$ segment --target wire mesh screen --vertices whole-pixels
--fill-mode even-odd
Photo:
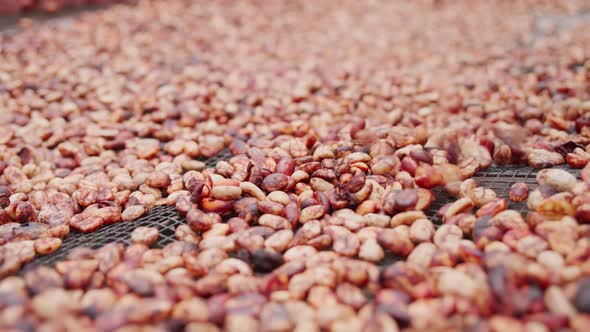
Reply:
[[[436,226],[442,224],[442,220],[438,214],[437,215],[438,210],[446,204],[454,201],[457,199],[446,193],[442,188],[438,187],[431,190],[434,192],[435,198],[434,200],[425,212],[425,213]]]
[[[539,170],[529,166],[494,166],[487,169],[477,172],[473,178],[480,186],[494,190],[498,197],[508,199],[508,209],[516,210],[524,214],[527,212],[527,201],[517,203],[509,200],[509,192],[512,185],[517,182],[525,182],[529,187],[530,191],[534,190],[537,186],[536,179]],[[443,205],[453,202],[457,199],[448,194],[441,188],[434,188],[435,200],[428,209],[426,213],[436,225],[443,223],[437,212]],[[572,168],[568,166],[559,166],[558,168],[564,169],[579,178],[580,170]]]
[[[513,209],[525,214],[527,211],[527,204],[526,200],[519,203],[509,200],[509,193],[511,185],[517,182],[523,182],[527,184],[532,192],[537,186],[536,177],[539,171],[531,167],[505,166],[503,167],[493,167],[477,173],[474,179],[482,186],[494,190],[499,197],[508,199],[508,200],[508,209]],[[560,168],[565,170],[579,178],[580,170],[565,166],[555,167]]]
[[[212,157],[206,158],[208,157],[199,157],[196,159],[202,161],[205,163],[206,167],[211,168],[216,166],[219,161],[225,161],[229,160],[232,156],[230,150],[226,148],[220,152],[216,155]]]
[[[127,222],[120,222],[106,226],[94,232],[85,234],[77,232],[72,232],[69,236],[65,238],[61,247],[55,252],[46,256],[39,256],[32,262],[27,265],[26,269],[39,265],[52,265],[61,260],[66,259],[70,251],[75,248],[82,246],[93,249],[97,249],[106,244],[116,242],[121,242],[126,244],[130,244],[130,236],[132,231],[136,228],[141,226],[156,227],[159,231],[159,237],[154,247],[162,247],[171,242],[175,239],[175,228],[184,221],[177,212],[174,206],[156,206],[149,213],[133,221]]]
[[[79,232],[73,231],[64,239],[61,247],[55,252],[46,256],[39,256],[33,261],[26,266],[24,270],[40,265],[52,265],[57,262],[66,258],[71,250],[77,247],[82,246],[88,247],[92,249],[96,249],[108,243],[119,242],[130,244],[130,234],[136,228],[142,226],[157,227],[159,231],[159,236],[158,241],[153,245],[156,247],[162,247],[175,240],[175,231],[176,227],[185,221],[176,211],[175,206],[156,206],[148,214],[130,222],[120,222],[106,226],[94,232],[85,234]],[[215,167],[218,161],[223,160],[229,160],[231,156],[230,150],[226,149],[213,157],[209,158],[197,158],[205,163],[206,167]]]
[[[177,213],[174,206],[157,206],[146,215],[131,222],[121,222],[104,227],[95,232],[87,234],[73,232],[65,239],[61,248],[53,254],[39,257],[27,265],[26,269],[39,265],[51,265],[60,260],[65,259],[70,251],[79,246],[84,246],[95,249],[112,242],[121,242],[130,245],[130,234],[136,227],[143,226],[157,227],[161,233],[154,247],[162,247],[175,240],[175,228],[184,222],[184,218]],[[499,197],[507,198],[511,185],[516,182],[523,182],[528,184],[531,190],[537,187],[536,178],[538,171],[531,167],[511,166],[492,167],[477,173],[473,178],[481,186],[494,190]],[[444,205],[457,200],[439,188],[435,188],[435,200],[426,212],[433,222],[439,226],[442,222],[436,212]],[[214,157],[204,160],[208,167],[214,167],[218,161],[231,159],[230,152],[226,150]],[[525,215],[527,210],[526,201],[519,203],[509,201],[508,208],[519,211]],[[385,267],[400,258],[390,253],[386,253],[386,257],[378,264]],[[580,171],[568,167],[560,167],[578,176]]]
[[[529,187],[530,191],[534,190],[537,186],[536,177],[540,171],[530,166],[494,166],[487,169],[477,172],[473,178],[480,186],[494,190],[498,197],[507,199],[508,203],[507,209],[519,211],[525,218],[527,213],[527,201],[519,202],[514,202],[509,199],[509,192],[512,185],[517,182],[525,182]],[[439,209],[448,203],[456,201],[456,198],[445,192],[442,188],[438,187],[433,190],[435,194],[435,199],[425,212],[430,219],[437,227],[442,224],[442,220],[437,213]],[[378,264],[380,268],[384,268],[394,262],[403,259],[390,252],[386,252],[384,259]],[[580,170],[572,168],[568,166],[559,166],[558,168],[564,169],[579,178]]]

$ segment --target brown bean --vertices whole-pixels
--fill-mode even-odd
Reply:
[[[175,237],[180,241],[197,244],[199,243],[199,236],[187,225],[182,224],[184,225],[178,225],[175,231]]]
[[[226,213],[232,210],[232,202],[230,201],[226,201],[209,198],[202,198],[200,204],[201,202],[201,208],[206,212],[222,214]]]
[[[93,215],[97,216],[103,219],[104,224],[107,225],[121,221],[122,219],[120,208],[116,206],[107,206],[101,208],[96,211]]]
[[[537,175],[536,180],[539,185],[548,185],[552,187],[556,190],[561,192],[568,191],[572,191],[577,181],[575,176],[564,170],[558,169],[542,169]]]
[[[13,193],[9,186],[0,186],[0,206],[1,208],[5,208],[9,206],[10,202],[9,198]]]
[[[193,208],[187,213],[186,217],[186,221],[188,225],[192,230],[196,232],[207,231],[212,227],[215,221],[214,219],[204,212],[198,209]]]
[[[147,246],[151,246],[157,241],[159,234],[158,228],[152,227],[145,227],[141,226],[134,229],[131,234],[131,242],[135,244],[142,244]]]
[[[208,310],[208,306],[206,301],[196,298],[186,300],[182,301],[175,304],[172,310],[171,317],[178,320],[185,322],[207,322],[209,317]]]
[[[519,253],[531,258],[535,258],[542,252],[548,248],[547,242],[541,238],[537,236],[531,235],[527,235],[519,240],[517,244],[516,249]]]
[[[534,149],[527,155],[527,160],[530,165],[538,169],[547,168],[554,166],[560,165],[564,163],[564,159],[562,155],[556,152],[552,152],[542,149]]]
[[[264,200],[259,202],[258,205],[258,210],[262,213],[264,214],[283,215],[284,207],[282,204],[278,203],[268,200]]]
[[[299,220],[301,223],[305,223],[311,220],[315,219],[319,219],[324,215],[325,211],[324,207],[320,205],[313,205],[305,208],[300,211],[299,216]]]
[[[352,257],[357,255],[359,251],[360,247],[360,242],[355,233],[351,233],[341,235],[331,236],[332,240],[332,247],[335,252],[344,256]]]
[[[507,208],[508,204],[506,199],[501,198],[497,198],[485,204],[476,212],[476,217],[480,217],[484,215],[488,215],[493,216],[503,211]]]
[[[473,179],[467,179],[463,181],[462,181],[460,185],[460,194],[461,198],[468,197],[472,190],[473,190],[478,187],[477,182]]]
[[[443,174],[434,167],[427,164],[422,163],[416,167],[414,179],[415,179],[416,184],[420,187],[429,189],[439,185],[444,185],[445,180],[444,179]]]
[[[384,228],[385,227],[390,224],[391,220],[392,219],[388,216],[380,214],[372,213],[370,213],[363,216],[366,222],[367,226],[371,226]]]
[[[434,225],[429,220],[425,219],[419,219],[411,224],[409,232],[410,238],[414,243],[430,242],[435,233]]]
[[[403,190],[399,191],[395,197],[395,205],[396,209],[402,211],[413,210],[418,200],[418,195],[416,190],[410,189],[406,189],[408,190]]]
[[[274,173],[265,177],[262,183],[261,187],[264,191],[269,192],[275,191],[277,190],[281,190],[286,187],[287,187],[289,178],[288,176],[282,173]]]
[[[116,295],[111,289],[106,288],[104,289],[92,289],[87,291],[83,296],[81,300],[81,305],[84,312],[89,313],[96,313],[100,314],[110,308],[114,305],[117,299]]]
[[[467,197],[472,201],[474,205],[480,207],[485,205],[486,204],[491,202],[497,198],[497,197],[496,193],[492,190],[487,188],[480,187],[478,187],[473,189],[469,192]]]
[[[287,248],[294,235],[292,230],[288,229],[283,229],[285,230],[280,230],[274,233],[267,238],[264,242],[265,247],[276,251],[280,253],[284,252]]]
[[[448,225],[444,224],[446,225],[441,225],[436,231],[433,239],[435,244],[440,247],[444,247],[444,246],[459,242],[463,238],[463,234],[460,228],[454,225]]]
[[[261,216],[260,217],[258,221],[260,225],[269,227],[276,230],[289,229],[291,228],[291,225],[289,221],[285,218],[280,216],[269,214],[265,214]]]
[[[434,195],[431,190],[422,188],[418,188],[417,191],[418,199],[416,203],[415,208],[417,210],[421,210],[423,211],[427,209],[435,199]]]
[[[429,242],[424,242],[417,245],[414,250],[410,253],[407,259],[407,262],[421,266],[425,268],[429,267],[432,261],[434,255],[438,248],[433,244]]]
[[[300,245],[299,246],[295,246],[289,249],[284,253],[283,257],[287,262],[300,260],[304,260],[318,252],[317,251],[316,249],[310,246],[306,246]]]
[[[74,196],[76,199],[78,204],[83,207],[86,207],[97,202],[97,195],[98,193],[96,191],[85,188],[80,188],[78,191],[74,192]]]
[[[239,188],[241,187],[233,186],[214,186],[211,191],[211,194],[213,198],[222,200],[226,201],[230,200],[234,200],[240,198],[242,194],[242,189]]]
[[[241,184],[240,182],[240,187],[244,193],[253,197],[260,201],[264,200],[265,196],[264,192],[258,187],[253,183],[249,182],[242,182]]]
[[[379,233],[377,238],[380,245],[385,248],[390,250],[396,254],[402,256],[407,256],[415,248],[411,240],[410,241],[409,227],[404,225],[400,225],[392,229],[384,229],[383,232]]]
[[[427,218],[425,214],[421,211],[408,211],[406,212],[398,213],[391,218],[391,222],[390,223],[391,227],[395,227],[399,225],[411,225],[417,220],[421,219],[425,219]]]
[[[546,304],[550,311],[556,314],[560,315],[564,315],[569,317],[573,317],[577,311],[567,298],[562,289],[556,286],[551,286],[546,290],[544,298]]]
[[[399,211],[407,211],[414,210],[416,205],[418,201],[418,192],[413,189],[406,189],[402,190],[396,190],[392,191],[386,195],[383,199],[382,206],[384,212],[388,214],[393,215]]]
[[[28,290],[34,294],[38,294],[52,288],[63,288],[64,284],[61,276],[53,269],[49,267],[44,266],[40,266],[25,273],[24,278]]]
[[[37,219],[37,212],[33,207],[31,203],[22,201],[14,201],[7,207],[6,211],[9,217],[15,222],[22,223],[31,222],[35,222]]]
[[[268,200],[284,205],[287,205],[291,203],[291,200],[288,194],[282,191],[274,191],[270,193],[269,192],[268,196]]]
[[[516,182],[511,186],[509,194],[510,199],[515,202],[521,202],[527,199],[529,191],[529,188],[527,184],[523,182]]]
[[[166,300],[146,298],[148,299],[135,299],[120,303],[111,309],[103,313],[97,317],[95,322],[98,329],[111,330],[125,325],[129,323],[154,323],[159,321],[168,316],[172,309],[172,303]],[[128,314],[125,315],[121,314],[124,312]]]
[[[104,221],[101,217],[95,216],[87,217],[81,214],[75,216],[71,219],[69,223],[70,227],[74,229],[83,233],[89,233],[94,231],[98,229],[104,225]]]
[[[128,207],[122,212],[121,216],[122,220],[127,221],[131,221],[136,219],[140,217],[146,213],[147,211],[146,207],[142,205],[133,205]]]
[[[472,201],[468,198],[462,198],[450,204],[446,210],[443,215],[443,219],[448,219],[453,216],[458,214],[468,212],[472,209],[474,205]]]
[[[572,204],[568,200],[555,197],[551,197],[543,200],[540,203],[534,210],[547,218],[552,219],[559,219],[565,216],[575,216],[575,210]]]
[[[384,251],[378,243],[376,239],[367,239],[360,246],[358,255],[361,259],[373,262],[377,262],[381,261],[384,257]]]
[[[313,190],[321,192],[327,192],[333,189],[334,185],[331,183],[318,177],[314,177],[310,179],[310,185],[313,189]]]
[[[54,252],[60,248],[62,244],[62,242],[61,238],[51,237],[47,237],[43,238],[40,238],[34,241],[35,252],[40,255],[46,255]]]
[[[509,146],[505,144],[501,144],[494,149],[493,159],[496,164],[500,165],[504,165],[509,164],[512,160],[512,151]]]
[[[64,282],[67,287],[77,289],[81,289],[85,287],[89,284],[94,273],[98,267],[98,261],[89,259],[85,260],[71,261],[62,261],[57,263],[55,267],[58,272],[63,275]]]
[[[80,293],[79,293],[58,288],[53,288],[45,291],[34,297],[32,301],[32,309],[37,315],[45,319],[58,319],[76,311],[79,310]]]
[[[449,269],[444,271],[439,277],[437,286],[439,291],[444,294],[451,294],[461,296],[467,298],[474,298],[478,293],[478,288],[477,281],[470,277],[469,275],[462,271]]]
[[[230,231],[230,227],[228,224],[224,223],[214,223],[210,229],[202,234],[203,238],[205,238],[213,236],[222,236],[227,235]]]

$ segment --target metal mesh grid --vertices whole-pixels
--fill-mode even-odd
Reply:
[[[216,155],[212,157],[206,158],[208,157],[198,157],[197,160],[202,161],[205,163],[206,167],[210,168],[214,168],[220,160],[221,161],[225,161],[229,160],[232,156],[230,150],[226,148],[220,152]]]
[[[507,199],[508,203],[507,209],[512,209],[520,212],[525,218],[528,210],[527,205],[527,201],[517,203],[510,200],[509,195],[510,187],[517,182],[525,182],[529,187],[530,191],[534,190],[537,186],[536,179],[539,170],[529,166],[494,166],[487,169],[480,171],[472,177],[480,186],[494,190],[498,197]],[[432,222],[438,227],[442,224],[442,220],[437,213],[440,208],[446,204],[456,201],[457,199],[446,193],[442,188],[438,187],[433,189],[436,198],[425,212]],[[386,250],[384,259],[378,263],[379,268],[383,269],[393,263],[402,259],[402,258]],[[568,166],[558,166],[557,168],[564,169],[579,178],[580,170],[572,168]]]
[[[527,184],[532,192],[537,186],[536,177],[539,171],[531,167],[526,167],[507,166],[503,167],[494,167],[477,173],[474,178],[478,183],[480,185],[494,190],[499,197],[508,199],[508,205],[508,209],[513,209],[525,214],[528,210],[526,201],[518,203],[510,200],[508,198],[511,185],[517,182],[523,182]],[[578,169],[574,169],[568,166],[555,167],[565,170],[579,178],[580,170]]]
[[[64,240],[62,245],[58,251],[46,256],[39,256],[32,262],[26,265],[25,270],[40,265],[52,265],[58,261],[65,259],[70,251],[79,246],[84,246],[95,249],[112,242],[121,242],[126,244],[130,244],[130,233],[136,228],[141,226],[158,227],[160,236],[154,247],[162,247],[173,241],[176,227],[185,221],[176,211],[175,206],[158,206],[149,211],[149,213],[131,222],[121,222],[105,226],[94,232],[86,234],[75,231],[72,231]],[[229,149],[225,149],[215,156],[210,158],[201,157],[197,159],[203,161],[207,167],[215,167],[218,161],[223,160],[228,160],[232,157]]]
[[[70,251],[79,246],[84,246],[95,249],[112,242],[121,242],[130,245],[130,234],[136,227],[143,226],[157,227],[161,233],[154,247],[162,247],[175,240],[174,234],[177,226],[184,222],[184,218],[179,215],[173,206],[158,206],[151,210],[147,215],[143,216],[132,222],[122,222],[106,226],[93,233],[86,234],[75,232],[71,233],[65,240],[61,248],[53,254],[36,258],[33,262],[28,264],[25,269],[40,265],[52,265],[57,261],[65,259]],[[473,178],[480,185],[494,190],[499,197],[507,198],[511,185],[516,182],[523,182],[528,184],[531,190],[536,188],[536,177],[539,171],[531,167],[513,166],[505,166],[501,167],[492,167],[477,173]],[[436,199],[425,213],[439,226],[442,222],[436,212],[444,205],[457,199],[449,195],[440,188],[435,188],[434,191]],[[231,159],[231,154],[227,149],[214,157],[206,159],[202,159],[208,167],[214,167],[218,161]],[[509,200],[508,208],[513,209],[525,214],[527,210],[526,202],[517,203]],[[386,257],[377,265],[384,267],[400,259],[391,253],[386,253]],[[559,167],[578,176],[579,170],[566,167]]]
[[[153,246],[160,248],[175,240],[175,230],[177,226],[183,223],[183,219],[176,211],[175,206],[157,206],[147,214],[133,221],[127,222],[120,222],[106,226],[94,232],[85,234],[77,232],[72,232],[64,241],[61,247],[55,252],[46,256],[39,256],[25,267],[28,269],[40,265],[52,265],[57,262],[66,258],[70,251],[75,248],[81,246],[87,247],[93,249],[97,249],[109,243],[120,242],[127,244],[131,244],[130,239],[131,232],[136,228],[142,226],[157,227],[159,230],[159,236],[157,241]]]
[[[537,187],[536,178],[539,170],[529,166],[494,166],[487,169],[477,172],[473,178],[480,186],[494,190],[498,197],[508,199],[508,209],[516,210],[525,215],[527,211],[527,201],[517,203],[509,200],[509,193],[511,185],[517,182],[523,182],[527,184],[532,192]],[[426,213],[436,225],[443,223],[437,213],[438,209],[448,203],[455,201],[456,199],[448,194],[441,188],[436,188],[433,190],[436,198],[426,212]],[[579,178],[580,169],[574,169],[568,166],[559,166],[554,168],[564,169]]]
[[[429,217],[429,218],[436,226],[442,224],[442,220],[437,213],[440,208],[446,204],[454,201],[457,199],[446,193],[442,188],[438,187],[431,190],[434,192],[435,198],[434,200],[424,213]]]

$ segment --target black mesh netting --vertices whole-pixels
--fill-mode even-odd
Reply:
[[[494,166],[478,172],[473,178],[480,186],[494,190],[498,197],[505,198],[508,200],[508,209],[517,210],[526,216],[527,208],[527,201],[517,203],[508,199],[508,198],[511,185],[517,182],[523,182],[527,184],[532,192],[537,187],[536,178],[539,171],[529,166]],[[426,212],[435,224],[440,224],[441,220],[437,214],[438,209],[448,203],[457,200],[448,194],[441,188],[435,188],[434,191],[436,198]],[[572,168],[568,166],[555,167],[565,170],[579,177],[580,170]]]
[[[130,244],[130,235],[133,230],[140,226],[158,227],[159,231],[159,236],[155,246],[162,247],[174,240],[176,226],[182,223],[183,220],[176,211],[175,206],[157,206],[151,210],[148,214],[130,222],[120,222],[106,226],[94,232],[86,234],[72,231],[64,240],[62,246],[55,252],[46,256],[39,256],[32,262],[26,265],[26,269],[39,265],[52,265],[57,262],[66,258],[69,252],[76,247],[83,246],[96,249],[106,244],[114,242],[121,242],[126,244]]]
[[[131,222],[120,222],[106,226],[94,232],[85,234],[80,232],[72,231],[63,241],[63,243],[59,250],[47,256],[39,256],[32,262],[26,265],[26,269],[39,265],[52,265],[58,261],[65,259],[70,251],[79,246],[84,246],[95,249],[112,242],[121,242],[126,244],[130,244],[130,234],[137,227],[142,226],[157,227],[159,230],[159,238],[155,245],[157,247],[162,247],[171,242],[175,239],[175,228],[185,220],[177,213],[174,206],[156,206],[149,213]],[[223,160],[229,160],[231,156],[230,150],[226,149],[213,157],[209,158],[197,158],[206,163],[206,167],[215,167],[218,161]]]
[[[147,215],[143,216],[132,222],[121,222],[104,227],[95,232],[87,234],[73,232],[65,239],[61,248],[53,254],[39,257],[27,265],[26,269],[39,265],[52,265],[56,262],[65,258],[72,249],[82,245],[95,249],[112,242],[130,243],[130,234],[136,227],[143,226],[157,227],[161,233],[154,247],[162,247],[175,240],[174,233],[177,226],[185,221],[176,211],[174,206],[158,206],[151,210]],[[482,186],[492,189],[497,193],[498,197],[507,198],[511,185],[516,182],[526,182],[532,191],[536,186],[536,178],[538,171],[531,167],[513,166],[504,166],[502,167],[492,167],[477,173],[473,178]],[[434,190],[436,198],[426,213],[435,224],[440,224],[441,220],[437,215],[438,209],[447,203],[457,200],[447,194],[439,187]],[[205,160],[207,167],[214,167],[219,160],[228,160],[231,156],[230,151],[225,151],[214,157]],[[509,200],[509,209],[517,210],[526,215],[526,202],[516,203]],[[399,259],[394,255],[388,253],[379,266],[385,266]],[[578,176],[580,171],[568,167],[560,167]]]
[[[518,210],[525,218],[528,210],[527,205],[527,201],[517,203],[509,200],[509,193],[511,185],[517,182],[525,182],[529,187],[530,191],[534,190],[537,186],[536,177],[539,171],[529,166],[493,166],[489,168],[478,172],[473,178],[481,186],[494,190],[498,197],[505,198],[508,200],[508,209]],[[427,209],[426,214],[435,225],[436,228],[443,223],[437,213],[440,208],[448,203],[456,201],[456,199],[448,194],[441,188],[436,188],[432,191],[435,193],[435,200]],[[402,258],[390,252],[386,252],[385,258],[378,264],[380,268],[383,268]],[[579,177],[580,170],[572,168],[568,166],[555,167],[565,170]]]

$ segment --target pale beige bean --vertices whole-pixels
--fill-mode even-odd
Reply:
[[[211,189],[211,194],[213,198],[227,201],[230,200],[234,200],[240,198],[242,194],[242,190],[240,187],[232,186],[214,186],[212,190]]]
[[[264,192],[258,187],[254,184],[250,182],[241,182],[239,188],[246,194],[255,198],[260,201],[264,200],[266,196]]]

